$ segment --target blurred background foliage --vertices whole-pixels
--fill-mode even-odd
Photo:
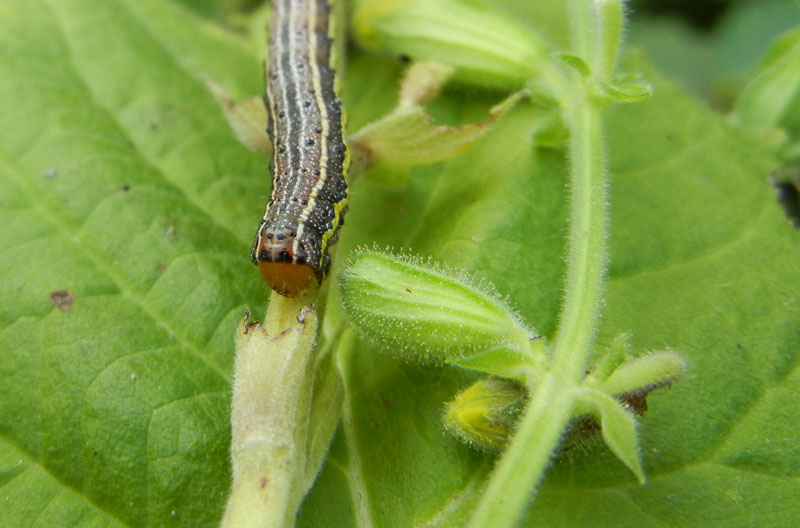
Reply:
[[[712,107],[727,113],[748,75],[757,65],[776,36],[800,24],[800,0],[629,0],[628,5],[631,18],[627,40],[628,45],[644,49],[648,57],[658,68],[686,91],[708,102]],[[249,28],[260,27],[266,20],[263,9],[264,0],[173,0],[183,4],[201,16],[218,22],[234,31],[247,33]],[[515,0],[489,0],[499,4],[513,4]]]
[[[628,43],[645,49],[648,56],[655,65],[687,91],[707,101],[712,107],[727,112],[750,72],[756,67],[775,38],[782,33],[800,24],[800,0],[632,0],[630,4],[633,16]]]

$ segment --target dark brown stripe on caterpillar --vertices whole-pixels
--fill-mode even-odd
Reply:
[[[307,288],[314,277],[319,283],[328,275],[331,261],[329,247],[336,242],[347,206],[347,189],[346,176],[349,160],[343,137],[343,118],[341,103],[336,94],[332,44],[333,18],[330,2],[323,0],[275,0],[270,26],[269,50],[266,68],[266,104],[269,118],[267,131],[273,145],[273,158],[270,166],[272,189],[268,205],[254,240],[251,257],[269,286],[282,295],[293,296]]]

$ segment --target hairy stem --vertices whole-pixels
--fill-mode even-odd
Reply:
[[[471,520],[470,527],[515,526],[534,495],[573,411],[577,386],[583,373],[599,320],[606,263],[607,215],[606,204],[606,174],[603,147],[601,108],[591,101],[585,80],[576,73],[572,77],[572,88],[565,105],[565,117],[570,129],[569,155],[570,177],[569,230],[564,302],[552,351],[552,362],[548,373],[537,384],[529,383],[530,403],[507,450],[499,462]],[[574,49],[588,54],[594,32],[588,30],[593,16],[592,5],[586,0],[572,0]],[[601,52],[594,62],[602,66],[604,77],[615,61]],[[597,30],[603,32],[602,21],[595,19]],[[614,47],[604,43],[605,51]]]
[[[250,528],[293,527],[296,512],[307,489],[307,446],[315,347],[318,325],[317,313],[313,306],[314,294],[310,293],[291,300],[273,293],[264,325],[248,321],[247,317],[240,323],[236,338],[235,380],[233,389],[231,454],[233,470],[232,492],[222,522],[223,527]]]
[[[537,485],[543,475],[560,437],[571,415],[572,398],[569,391],[565,392],[563,386],[555,375],[547,375],[531,392],[531,400],[508,447],[496,468],[470,522],[470,528],[481,528],[495,526],[514,526],[529,502],[535,494]]]
[[[591,103],[581,83],[580,88],[576,86],[568,121],[570,125],[570,166],[571,178],[570,221],[565,296],[553,351],[553,371],[561,375],[563,380],[577,383],[583,372],[599,317],[606,263],[606,242],[607,234],[606,189],[601,120],[601,110]]]

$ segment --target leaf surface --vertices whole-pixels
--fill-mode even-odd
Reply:
[[[265,204],[267,162],[238,143],[204,81],[208,76],[240,100],[262,90],[261,60],[240,40],[170,3],[156,0],[41,0],[0,4],[0,242],[0,494],[0,519],[21,526],[213,526],[218,522],[229,486],[229,409],[233,331],[246,306],[261,312],[268,294],[248,259],[249,243]],[[796,284],[800,283],[798,234],[787,226],[766,177],[776,162],[758,140],[733,128],[636,61],[627,68],[645,73],[656,89],[652,101],[612,108],[607,124],[611,178],[611,267],[599,343],[607,345],[621,332],[630,332],[634,352],[672,348],[689,358],[688,374],[672,388],[654,392],[638,428],[648,484],[644,487],[602,445],[555,461],[526,520],[528,526],[783,526],[800,521],[797,352],[800,339]],[[532,147],[539,111],[525,102],[510,110],[475,147],[448,161],[413,170],[406,188],[386,188],[356,180],[336,262],[357,245],[389,245],[434,258],[493,282],[533,327],[552,337],[560,304],[566,197],[564,152]],[[476,378],[454,367],[406,364],[363,343],[340,359],[347,393],[342,422],[325,467],[301,511],[299,526],[461,526],[475,501],[494,459],[443,434],[442,405]],[[353,52],[342,94],[353,130],[393,108],[400,67],[389,60]],[[497,99],[497,94],[449,92],[429,106],[439,122],[456,125],[479,120]],[[549,20],[567,27],[557,3],[507,2],[528,28]],[[342,323],[334,297],[328,301],[328,325]],[[73,304],[56,306],[50,296],[67,290]],[[532,16],[554,6],[545,20]]]

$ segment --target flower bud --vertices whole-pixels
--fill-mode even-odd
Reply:
[[[408,56],[415,60],[430,60],[455,67],[455,80],[486,86],[506,88],[519,87],[536,75],[542,63],[549,60],[545,45],[533,32],[488,4],[470,0],[361,0],[353,18],[357,38],[366,46]]]
[[[510,380],[498,378],[489,378],[477,382],[463,391],[452,401],[447,404],[444,421],[448,431],[470,445],[487,450],[498,450],[503,448],[514,430],[516,419],[524,407],[526,399],[526,393],[522,386]]]
[[[419,259],[403,258],[368,250],[357,253],[340,276],[340,282],[344,309],[360,334],[398,353],[438,360],[457,358],[503,345],[513,347],[527,342],[532,336],[509,307],[483,288],[475,286],[466,276],[457,276],[429,262],[423,265]]]

